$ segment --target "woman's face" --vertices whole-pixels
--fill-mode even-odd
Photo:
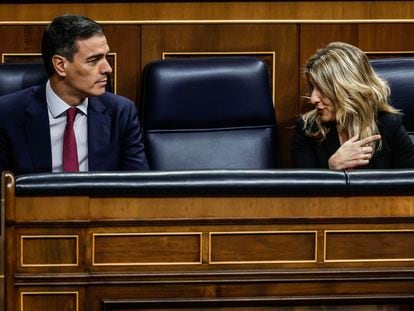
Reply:
[[[314,105],[320,117],[321,121],[326,122],[332,122],[336,120],[336,110],[333,103],[325,96],[321,93],[316,85],[312,84],[312,91],[310,97],[310,101],[312,105]]]

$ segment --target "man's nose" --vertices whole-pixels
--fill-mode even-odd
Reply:
[[[103,65],[101,69],[101,72],[105,74],[110,73],[112,73],[112,68],[107,59],[104,59]]]

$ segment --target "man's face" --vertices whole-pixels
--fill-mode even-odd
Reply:
[[[90,96],[98,96],[104,94],[107,81],[107,74],[112,72],[112,69],[108,62],[106,57],[109,52],[109,46],[108,46],[105,35],[97,35],[88,39],[82,40],[77,40],[76,43],[78,46],[78,51],[74,54],[72,62],[66,61],[65,63],[66,67],[65,69],[66,73],[65,82],[67,87],[66,90],[72,94],[67,94],[71,97],[79,98],[81,100]]]

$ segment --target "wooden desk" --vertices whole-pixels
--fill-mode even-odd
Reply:
[[[15,180],[13,175],[4,175],[5,192],[2,219],[5,224],[6,292],[7,310],[89,310],[162,310],[171,308],[201,310],[248,310],[264,310],[296,306],[295,310],[308,310],[309,305],[328,306],[334,311],[338,304],[376,306],[390,304],[408,311],[414,298],[414,195],[377,196],[325,196],[323,187],[312,196],[230,195],[201,195],[198,190],[186,196],[147,196],[133,193],[129,196],[93,195],[58,195],[15,195]]]

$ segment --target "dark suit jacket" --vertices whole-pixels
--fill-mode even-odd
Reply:
[[[378,125],[380,133],[382,137],[382,148],[375,153],[369,164],[360,168],[366,169],[370,168],[375,169],[410,168],[414,168],[414,146],[402,123],[402,118],[400,115],[387,113],[380,113],[378,119]],[[298,168],[328,168],[328,160],[336,151],[340,146],[339,139],[335,123],[329,124],[330,129],[325,140],[320,142],[305,135],[303,130],[304,124],[302,120],[299,120],[297,125],[292,144],[292,155],[294,166]]]
[[[45,85],[33,87],[0,97],[0,171],[9,170],[17,174],[48,172],[52,171],[51,143]],[[90,97],[88,105],[88,149],[89,171],[128,170],[135,170],[148,169],[147,162],[142,141],[142,133],[136,109],[132,101],[120,96],[109,93],[97,97]]]

